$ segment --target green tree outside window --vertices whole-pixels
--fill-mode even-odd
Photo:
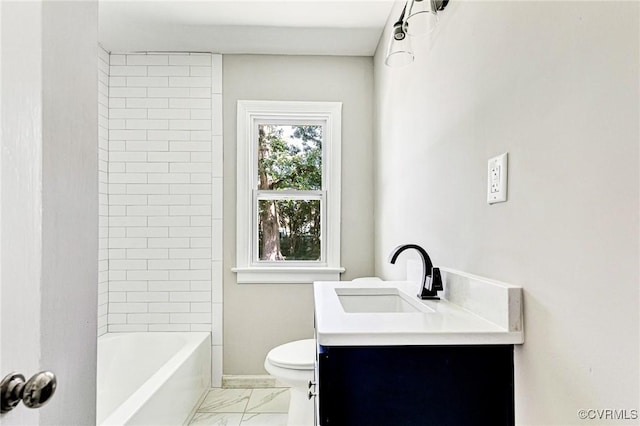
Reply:
[[[259,124],[258,129],[258,190],[263,191],[318,191],[322,189],[322,125],[293,125]],[[258,199],[258,254],[260,260],[269,261],[304,260],[317,261],[321,259],[321,201],[317,199],[283,199]]]

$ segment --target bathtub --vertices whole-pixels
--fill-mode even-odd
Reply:
[[[199,332],[161,332],[135,333],[108,333],[98,338],[97,389],[97,410],[96,421],[97,425],[121,426],[126,425],[182,425],[211,383],[211,333]]]

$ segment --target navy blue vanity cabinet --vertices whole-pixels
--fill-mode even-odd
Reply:
[[[414,425],[455,426],[514,426],[514,392],[513,345],[469,345],[458,346],[319,346],[318,360],[319,424],[323,426],[410,426]]]

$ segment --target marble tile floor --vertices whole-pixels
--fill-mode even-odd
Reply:
[[[275,388],[231,389],[216,388],[210,389],[205,398],[193,416],[186,424],[190,425],[209,426],[286,426],[289,401],[289,388]]]

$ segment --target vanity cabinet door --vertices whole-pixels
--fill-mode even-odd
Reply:
[[[313,426],[320,426],[319,409],[319,364],[318,347],[316,343],[316,353],[314,367],[314,377],[312,382],[309,387],[310,391],[310,396],[313,395],[314,403],[314,421]]]
[[[513,345],[492,345],[488,346],[415,346],[393,347],[319,347],[319,408],[320,424],[324,426],[345,425],[387,426],[391,425],[478,426],[514,426],[513,365]]]

